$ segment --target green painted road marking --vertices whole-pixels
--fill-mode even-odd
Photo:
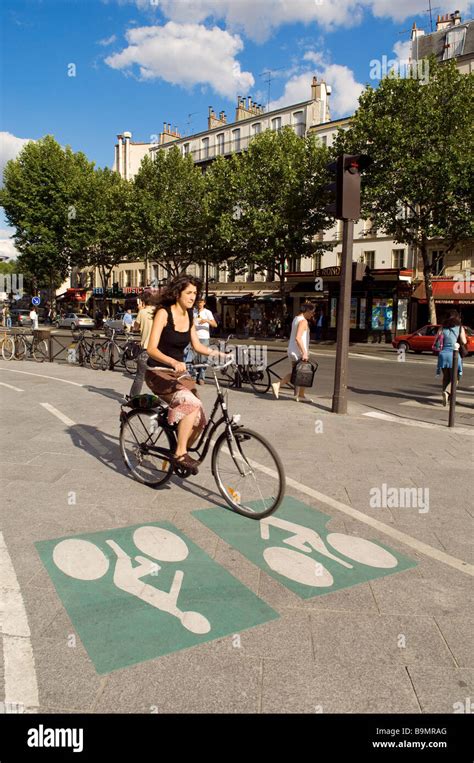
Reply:
[[[243,521],[241,516],[227,512],[217,512],[211,508],[192,512],[201,522],[263,570],[304,599],[346,588],[416,566],[416,562],[384,545],[352,535],[328,532],[325,526],[331,517],[291,497],[286,497],[276,514],[259,521]]]
[[[204,552],[172,524],[160,522],[37,542],[36,547],[74,626],[98,673],[102,674],[241,631],[278,618],[278,614]]]

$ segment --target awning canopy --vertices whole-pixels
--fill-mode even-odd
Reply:
[[[474,301],[474,283],[467,281],[448,280],[450,281],[433,281],[432,284],[434,300],[446,303],[454,303],[470,301]],[[413,298],[421,302],[427,302],[425,286],[424,281],[418,285],[413,294]]]
[[[69,288],[61,294],[56,296],[56,301],[78,301],[85,302],[87,297],[87,288]]]

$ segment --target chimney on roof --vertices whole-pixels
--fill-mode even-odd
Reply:
[[[209,107],[208,120],[208,129],[212,129],[218,127],[220,127],[226,124],[226,117],[224,111],[221,111],[218,117],[216,115],[212,107]]]
[[[448,29],[461,23],[461,18],[459,10],[457,10],[453,13],[449,14],[439,15],[437,17],[436,28],[436,32]]]

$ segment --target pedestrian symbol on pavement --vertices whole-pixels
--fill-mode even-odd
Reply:
[[[36,297],[32,297],[32,304],[35,306],[39,306],[41,301],[40,297],[34,296]]]
[[[208,556],[178,529],[166,523],[126,528],[36,543],[39,554],[97,671],[104,673],[250,628],[278,617],[277,613]]]
[[[327,532],[326,525],[330,517],[290,497],[286,497],[277,514],[272,515],[257,522],[241,523],[235,514],[213,512],[207,509],[192,513],[220,537],[277,580],[302,598],[308,598],[333,591],[416,566],[410,559],[373,541],[343,533]]]

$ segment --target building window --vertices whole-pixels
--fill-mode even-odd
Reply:
[[[442,275],[444,268],[444,258],[445,252],[442,250],[433,250],[431,253],[432,273],[436,276]]]
[[[241,133],[240,129],[236,129],[232,131],[233,143],[233,150],[237,152],[240,151],[240,133]]]
[[[277,131],[281,129],[281,117],[276,117],[271,120],[271,128],[273,131]]]
[[[297,136],[304,137],[305,128],[304,121],[304,115],[303,111],[298,111],[293,114],[293,120],[294,130]]]
[[[216,139],[217,141],[217,154],[220,155],[224,154],[224,134],[222,133],[223,134],[218,134]]]
[[[392,251],[392,267],[398,269],[403,269],[405,266],[405,249],[397,249]]]
[[[260,134],[261,132],[261,123],[259,122],[252,125],[252,132],[254,136]]]
[[[314,269],[316,270],[320,270],[322,266],[322,254],[320,253],[315,253],[314,256]]]
[[[299,272],[301,269],[301,260],[299,257],[295,256],[290,256],[288,259],[288,268],[289,272]]]
[[[327,145],[327,140],[328,140],[326,135],[322,136],[320,138],[322,145],[326,147]]]
[[[247,273],[246,276],[246,281],[249,282],[253,282],[255,279],[255,267],[253,263],[251,263],[248,267]]]
[[[231,282],[235,282],[236,272],[235,268],[235,264],[231,261],[230,263],[229,261],[228,272],[228,281]]]
[[[363,257],[364,257],[363,261],[371,270],[375,268],[375,251],[365,251]]]
[[[190,145],[189,143],[185,143],[182,147],[183,156],[187,156],[189,154],[190,150]]]
[[[463,27],[458,29],[454,29],[447,32],[446,39],[444,47],[443,60],[451,59],[463,55],[467,28]]]
[[[202,141],[202,145],[201,158],[205,159],[209,158],[209,138],[203,138]]]

